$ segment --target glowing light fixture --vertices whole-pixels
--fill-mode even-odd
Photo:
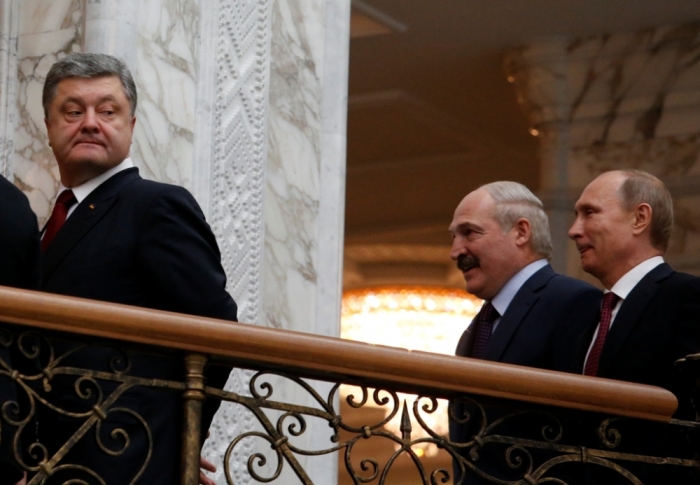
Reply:
[[[421,287],[383,287],[348,291],[343,296],[341,323],[341,337],[352,340],[450,355],[454,355],[454,350],[463,331],[481,307],[482,301],[460,289]],[[441,434],[447,435],[447,402],[440,400],[439,409],[434,413],[423,417],[431,428]],[[386,427],[393,431],[399,432],[399,414]],[[420,452],[432,457],[438,450],[432,445],[424,447]],[[347,386],[340,391],[343,396],[353,393],[353,387]],[[412,418],[414,431],[421,435],[421,427]],[[409,399],[409,404],[414,398],[410,395],[400,395],[400,399]]]

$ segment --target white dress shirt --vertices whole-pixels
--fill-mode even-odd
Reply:
[[[633,268],[620,278],[610,290],[606,289],[604,293],[612,292],[620,298],[612,310],[610,325],[608,331],[612,328],[617,314],[622,304],[629,294],[644,277],[651,271],[659,265],[664,263],[663,256],[656,256],[644,261]],[[588,349],[583,368],[584,370],[590,353],[598,334],[600,322],[595,331]]]
[[[130,157],[128,157],[119,164],[94,178],[89,180],[78,186],[71,188],[76,198],[77,202],[70,207],[66,219],[72,214],[77,207],[90,193],[96,189],[103,183],[116,174],[134,166]],[[59,194],[68,189],[60,183],[58,194]]]
[[[496,295],[491,301],[492,304],[499,314],[499,318],[494,321],[492,328],[492,333],[494,332],[499,322],[502,315],[504,315],[513,299],[524,283],[533,275],[542,268],[548,264],[546,259],[541,259],[531,263],[522,269],[511,278]]]

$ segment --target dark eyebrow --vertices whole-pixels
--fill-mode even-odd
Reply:
[[[574,208],[575,213],[586,210],[590,209],[595,210],[599,210],[599,207],[594,205],[590,203],[583,203],[579,205],[575,205]]]
[[[80,105],[84,104],[82,98],[72,96],[68,96],[70,97],[67,97],[63,104],[65,105],[66,104],[72,102]],[[102,103],[106,101],[116,101],[116,97],[113,95],[109,94],[104,96],[98,100],[98,104]]]

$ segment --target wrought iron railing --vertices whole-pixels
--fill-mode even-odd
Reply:
[[[656,387],[344,341],[338,339],[0,287],[0,321],[8,322],[0,334],[0,348],[15,359],[0,359],[0,381],[14,383],[19,395],[2,403],[2,444],[29,474],[29,484],[44,483],[51,476],[69,477],[72,469],[88,478],[66,478],[62,483],[112,483],[88,467],[71,465],[69,451],[90,434],[96,436],[95,445],[107,456],[120,456],[130,447],[129,427],[112,429],[110,435],[119,445],[104,443],[99,432],[107,417],[118,412],[129,416],[148,438],[148,450],[128,483],[136,483],[153,455],[154,440],[145,419],[133,410],[113,405],[125,391],[138,387],[180,393],[183,403],[182,484],[198,484],[202,405],[206,399],[214,398],[247,408],[255,417],[260,429],[232,436],[222,463],[228,483],[235,483],[230,467],[237,445],[250,436],[268,442],[277,460],[269,474],[260,472],[265,459],[260,453],[250,453],[245,468],[254,482],[273,482],[289,466],[304,485],[313,482],[300,463],[299,456],[340,453],[342,467],[350,482],[386,484],[396,461],[402,457],[414,465],[419,484],[449,483],[454,469],[450,466],[431,468],[418,450],[430,445],[450,456],[459,474],[476,477],[483,483],[512,484],[573,483],[590,470],[604,470],[626,483],[642,484],[644,477],[658,472],[672,476],[698,470],[696,422],[672,420],[678,402],[670,392]],[[131,359],[134,344],[160,349],[166,359],[183,359],[186,371],[180,378],[133,375]],[[254,371],[247,392],[233,393],[205,385],[204,368],[207,362]],[[41,441],[42,412],[61,414],[81,423],[62,446],[50,448]],[[468,439],[454,443],[428,420],[437,410],[439,399],[450,400],[451,419],[469,428]],[[95,339],[118,344],[104,369],[86,369],[74,364],[81,351],[93,347]],[[357,386],[343,398],[349,409],[362,409],[371,404],[384,412],[369,422],[352,423],[339,411],[338,398],[341,384]],[[314,443],[313,451],[298,446],[294,440],[305,433],[309,419],[326,421],[331,430],[328,443]],[[76,398],[91,405],[77,410],[50,400],[50,390],[60,379],[70,378]],[[308,397],[306,405],[277,400],[271,376],[299,385]],[[373,439],[388,441],[394,446],[388,457],[365,456],[357,444]],[[330,382],[330,391],[322,394],[309,380]],[[77,342],[65,347],[58,332],[69,332]],[[394,432],[387,424],[399,415],[400,424]],[[417,396],[408,400],[400,393],[413,393]]]

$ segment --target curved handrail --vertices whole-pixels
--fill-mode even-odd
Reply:
[[[481,395],[580,410],[667,422],[677,407],[675,395],[658,387],[557,372],[466,358],[459,358],[355,342],[334,338],[141,308],[0,286],[0,321],[29,325],[50,330],[56,330],[210,354],[217,359],[238,364],[245,363],[265,367],[276,366],[319,377],[330,374],[337,378],[370,380],[377,383],[395,383],[414,389]]]

